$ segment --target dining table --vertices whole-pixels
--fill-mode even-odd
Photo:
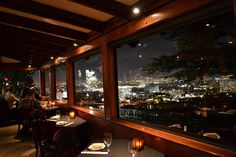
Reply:
[[[99,141],[99,140],[95,140],[88,145],[88,147],[87,147],[82,151],[81,152],[77,157],[129,157],[133,156],[128,152],[128,144],[129,140],[127,139],[114,139],[113,138],[112,143],[109,149],[110,150],[109,152],[105,152],[93,151],[89,152],[88,148],[89,146],[90,145],[95,142],[99,142]],[[138,152],[137,153],[135,157],[165,157],[165,154],[160,152],[147,146],[144,146],[144,149]],[[102,143],[102,140],[100,140],[101,143]]]
[[[77,127],[86,123],[87,121],[83,119],[80,117],[76,116],[73,118],[71,118],[67,115],[59,115],[61,116],[56,115],[54,116],[53,116],[47,119],[47,121],[53,121],[55,122],[57,127],[70,127],[72,128]]]
[[[90,136],[90,130],[89,123],[84,119],[78,116],[76,116],[73,118],[71,118],[67,115],[59,115],[61,116],[56,115],[47,119],[47,121],[51,121],[55,122],[57,130],[61,129],[62,128],[68,127],[74,130],[75,131],[80,144],[80,149],[83,149],[88,144]]]

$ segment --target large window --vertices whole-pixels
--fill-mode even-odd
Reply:
[[[36,93],[40,93],[40,72],[41,71],[37,70],[33,72],[32,75],[33,82],[36,92]]]
[[[94,54],[87,55],[83,57],[81,57],[75,61],[74,62],[74,67],[75,87],[75,104],[84,107],[97,110],[104,111],[104,103],[103,90],[102,69],[100,53],[92,53]]]
[[[50,96],[51,81],[50,73],[49,69],[48,71],[47,69],[45,72],[45,96]]]
[[[67,100],[67,92],[66,77],[66,66],[65,64],[61,64],[61,65],[56,66],[56,99],[59,100]]]
[[[116,48],[117,62],[119,117],[125,119],[132,121],[166,129],[208,141],[213,141],[213,143],[236,148],[236,50],[236,29],[233,12],[227,12],[222,14],[178,27],[155,33],[122,45]]]

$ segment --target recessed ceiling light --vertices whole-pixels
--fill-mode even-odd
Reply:
[[[73,43],[73,44],[75,47],[79,45],[77,43]]]
[[[133,13],[135,14],[139,14],[140,13],[140,9],[138,7],[134,7],[136,8],[133,8]]]
[[[55,58],[52,56],[49,58],[52,60]]]

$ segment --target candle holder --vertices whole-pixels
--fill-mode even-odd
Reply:
[[[75,117],[75,111],[70,111],[69,114],[70,119],[74,119]]]
[[[144,139],[140,137],[135,137],[137,138],[133,138],[133,146],[136,150],[140,151],[144,149]]]

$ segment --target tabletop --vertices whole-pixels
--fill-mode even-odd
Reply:
[[[87,121],[77,116],[76,115],[74,119],[71,119],[69,118],[65,115],[61,115],[60,118],[56,118],[56,116],[54,116],[46,120],[50,121],[54,121],[56,122],[56,126],[59,127],[76,127],[83,124],[87,122]],[[60,122],[62,123],[59,123]]]
[[[76,157],[129,157],[129,156],[131,157],[131,154],[129,154],[128,149],[128,139],[113,139],[113,141],[110,147],[110,152],[107,154],[80,154]],[[164,157],[166,156],[162,153],[147,146],[145,146],[143,150],[137,153],[138,154],[134,157]]]

